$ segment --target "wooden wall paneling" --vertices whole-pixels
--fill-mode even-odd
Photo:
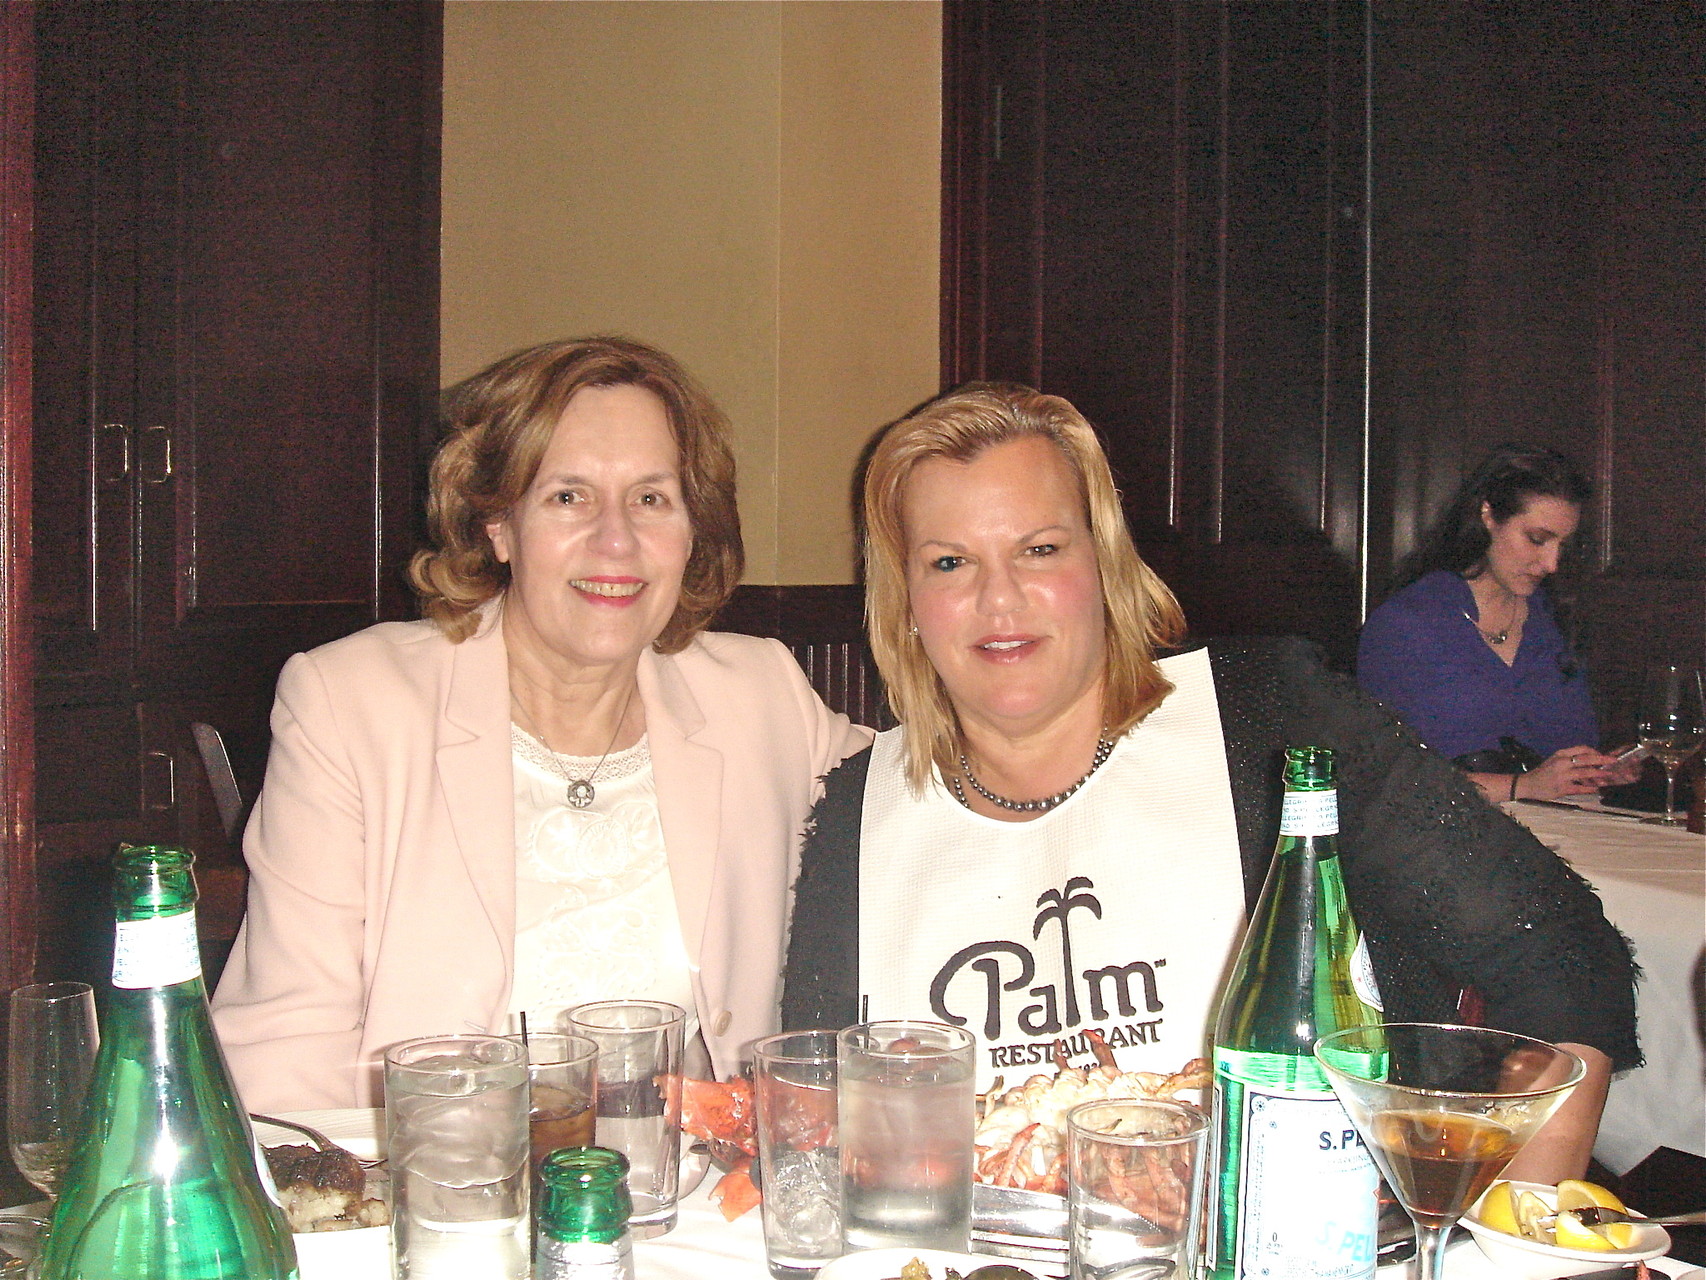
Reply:
[[[377,267],[373,305],[376,323],[374,382],[379,523],[373,587],[377,618],[413,617],[418,604],[403,572],[415,549],[428,541],[425,514],[428,469],[439,440],[439,368],[441,197],[440,191],[443,72],[443,5],[406,0],[389,0],[374,7],[377,45],[394,53],[377,66],[374,162],[377,176],[372,217]]]
[[[1102,431],[1140,547],[1178,592],[1199,633],[1297,631],[1321,639],[1343,661],[1353,641],[1360,591],[1363,464],[1365,5],[1358,0],[1180,5],[982,0],[948,6],[950,42],[975,13],[978,38],[953,51],[948,151],[956,157],[945,199],[951,247],[943,312],[960,326],[947,377],[1015,377],[1072,399]],[[977,97],[974,61],[1002,59],[998,74],[1040,85],[1033,159],[1017,174],[993,164],[993,96]],[[977,289],[968,262],[1020,279],[1022,256],[1000,251],[1029,236],[1040,244],[1038,288]],[[1036,334],[1036,357],[1005,338],[1028,329]],[[1003,147],[1013,146],[1011,117],[1002,116]],[[993,30],[1010,37],[998,56]]]
[[[32,502],[31,418],[34,60],[33,5],[17,0],[0,2],[0,974],[9,989],[29,981],[34,959],[34,888],[35,872],[33,680],[30,616],[31,545],[28,535]]]
[[[1445,428],[1464,419],[1467,355],[1473,315],[1465,288],[1472,271],[1474,205],[1467,198],[1477,170],[1467,159],[1479,151],[1475,73],[1480,51],[1469,22],[1471,6],[1394,3],[1373,6],[1372,216],[1375,259],[1372,270],[1371,351],[1370,585],[1374,604],[1391,592],[1394,567],[1414,550],[1437,513],[1451,498],[1465,465],[1460,433]]]
[[[1216,491],[1204,498],[1222,513],[1202,562],[1208,574],[1233,580],[1205,583],[1205,572],[1189,574],[1216,604],[1199,625],[1205,630],[1287,630],[1312,635],[1342,661],[1357,623],[1361,513],[1363,274],[1361,239],[1364,122],[1362,4],[1229,5],[1226,26],[1224,210],[1224,457]],[[1196,477],[1198,484],[1216,483],[1211,473]]]
[[[1006,379],[1038,384],[1041,367],[1042,210],[1045,151],[1047,61],[1043,54],[1053,8],[1001,0],[949,0],[944,9],[948,55],[945,81],[942,354],[944,388],[973,379]]]
[[[817,693],[831,709],[845,713],[856,722],[885,730],[896,723],[888,707],[883,684],[869,655],[863,620],[864,594],[862,585],[783,586],[741,586],[713,622],[711,629],[774,638],[787,645]]]
[[[1179,32],[1172,5],[1104,6],[1076,1],[1049,6],[1041,53],[1049,70],[1043,139],[1045,186],[1038,227],[1043,243],[1039,325],[1042,355],[1039,386],[1070,399],[1103,433],[1127,509],[1140,528],[1174,529],[1171,367],[1175,250],[1175,42]]]

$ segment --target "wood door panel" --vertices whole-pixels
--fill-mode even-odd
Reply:
[[[268,626],[308,605],[340,616],[374,615],[375,540],[374,195],[375,74],[373,6],[188,5],[180,11],[184,108],[173,147],[181,169],[178,235],[165,246],[179,323],[169,335],[179,376],[161,412],[172,426],[173,475],[156,485],[159,467],[144,462],[144,508],[159,559],[146,565],[150,627],[162,649],[180,650],[192,635]]]
[[[1069,399],[1104,434],[1126,506],[1140,521],[1171,528],[1177,515],[1171,360],[1178,194],[1174,174],[1175,44],[1183,25],[1165,5],[1130,6],[1093,21],[1101,6],[1078,4],[1050,6],[1046,49],[1048,105],[1042,113],[1045,187],[1042,203],[1041,361],[1036,385]]]
[[[35,799],[38,821],[45,825],[92,821],[131,821],[138,812],[141,785],[140,744],[134,707],[108,703],[82,706],[40,705],[36,714],[36,778]],[[132,827],[127,838],[140,839],[144,833]]]
[[[976,375],[1024,380],[1071,399],[1101,431],[1139,544],[1162,561],[1201,632],[1267,630],[1300,599],[1314,604],[1301,629],[1341,650],[1357,616],[1363,475],[1362,6],[1331,0],[1286,4],[1124,5],[983,0],[949,6],[949,30],[975,33],[951,58],[950,168],[948,288],[968,291],[968,263],[981,266],[975,305],[947,298],[949,382]],[[1038,103],[1020,116],[997,110],[987,80],[1033,87]],[[990,335],[1034,332],[1034,352]],[[1034,261],[1042,278],[1027,292],[1020,277]],[[996,152],[1030,158],[1023,170],[998,162]]]
[[[40,675],[46,679],[122,669],[129,653],[134,580],[131,572],[134,364],[132,360],[135,294],[126,282],[133,272],[138,193],[130,176],[136,106],[137,33],[127,6],[67,1],[36,7],[35,275],[34,316],[33,508],[34,608]],[[103,67],[102,75],[86,74],[90,65]]]

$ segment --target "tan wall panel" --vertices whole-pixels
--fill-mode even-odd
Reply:
[[[621,330],[673,352],[704,381],[734,421],[750,582],[850,581],[847,490],[852,464],[871,429],[935,389],[940,81],[940,5],[930,0],[836,3],[455,0],[446,6],[442,367],[448,382],[521,345],[574,333]]]
[[[941,14],[939,4],[873,3],[788,4],[782,24],[781,125],[781,225],[777,583],[850,582],[852,565],[851,477],[860,450],[874,431],[938,389]]]

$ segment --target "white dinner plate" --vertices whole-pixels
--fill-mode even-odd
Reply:
[[[297,1250],[300,1280],[353,1280],[390,1275],[390,1231],[386,1226],[329,1232],[299,1233],[292,1236]],[[341,1109],[281,1113],[278,1118],[293,1121],[314,1128],[358,1158],[375,1160],[382,1152],[383,1112],[376,1109]],[[263,1145],[272,1146],[309,1142],[306,1138],[292,1130],[257,1122],[254,1129]]]

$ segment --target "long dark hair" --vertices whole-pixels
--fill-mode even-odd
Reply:
[[[1534,497],[1554,497],[1583,508],[1592,495],[1592,484],[1568,457],[1558,451],[1508,443],[1493,450],[1463,483],[1439,522],[1434,526],[1413,555],[1407,559],[1399,577],[1404,585],[1438,569],[1476,578],[1484,565],[1491,538],[1481,518],[1484,503],[1495,522],[1502,523],[1523,511]]]

